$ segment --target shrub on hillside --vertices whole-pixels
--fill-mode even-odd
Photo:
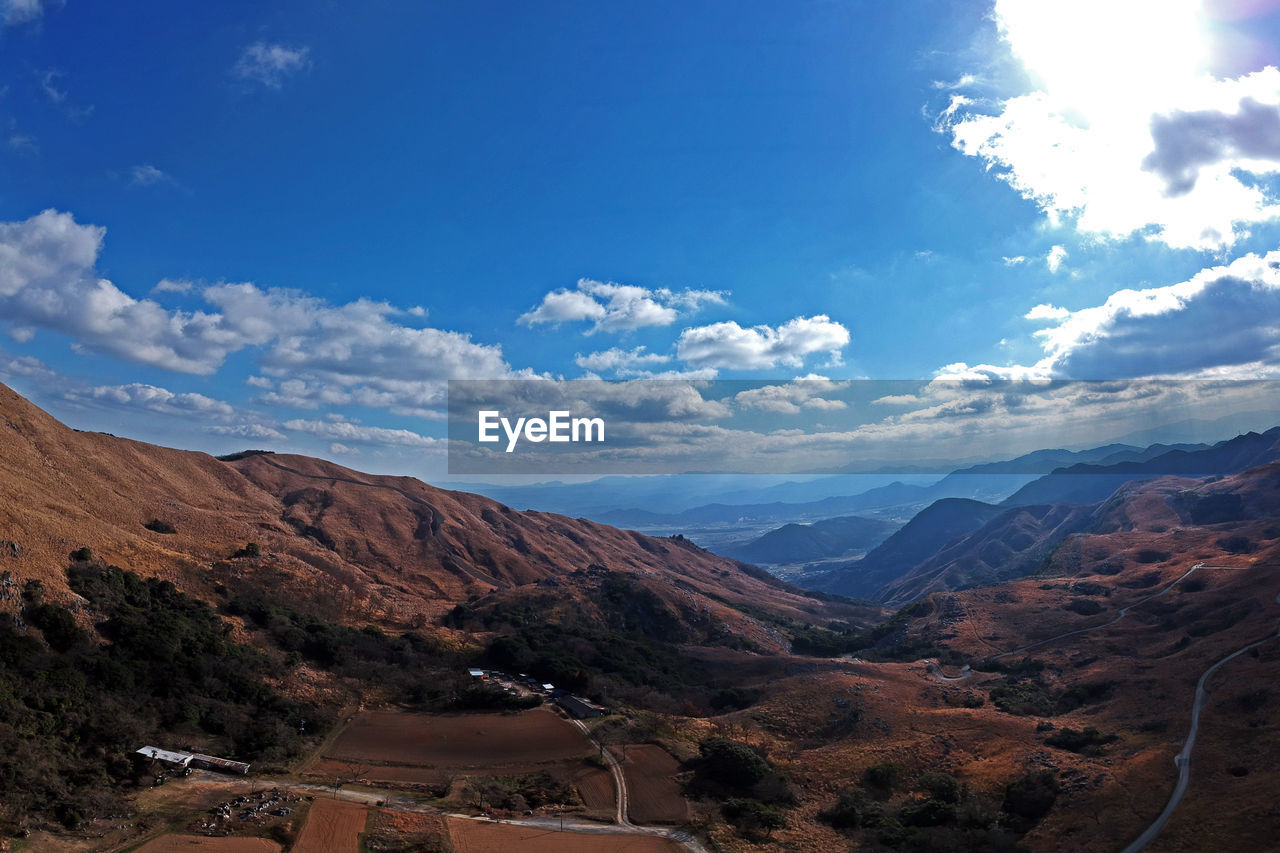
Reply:
[[[1063,729],[1045,739],[1046,745],[1076,753],[1096,756],[1102,754],[1106,745],[1118,739],[1118,735],[1110,734],[1104,734],[1094,727],[1086,727],[1082,732],[1068,727]]]

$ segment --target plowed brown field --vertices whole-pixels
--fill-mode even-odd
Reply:
[[[312,805],[305,824],[296,844],[292,847],[292,853],[357,853],[359,842],[359,836],[365,829],[367,818],[367,807],[361,804],[329,799],[318,799]]]
[[[689,817],[688,803],[680,794],[679,787],[674,777],[680,771],[680,764],[660,746],[645,744],[628,746],[626,750],[626,759],[622,764],[628,792],[629,817],[636,823],[683,823]]]
[[[587,809],[606,811],[612,816],[616,805],[616,797],[612,774],[605,770],[593,767],[587,767],[575,774],[573,782]]]
[[[387,763],[405,766],[441,766],[455,768],[498,767],[513,764],[530,764],[583,758],[592,752],[592,747],[580,731],[550,710],[536,709],[517,715],[487,714],[451,715],[432,715],[387,711],[370,711],[358,715],[325,753],[325,758],[351,762]]]

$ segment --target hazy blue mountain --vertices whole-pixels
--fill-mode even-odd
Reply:
[[[810,524],[788,524],[771,531],[744,545],[720,550],[721,554],[747,563],[768,564],[797,563],[839,556],[855,550],[865,550],[876,546],[897,529],[898,525],[891,522],[857,516],[848,516],[828,519]]]
[[[810,582],[812,588],[866,599],[935,554],[946,545],[978,529],[1005,510],[998,506],[961,498],[944,498],[931,504],[864,557],[836,567],[829,573]]]
[[[1199,477],[1237,473],[1248,468],[1280,460],[1280,427],[1275,427],[1263,433],[1250,432],[1205,448],[1190,449],[1173,448],[1149,457],[1100,465],[1078,464],[1059,469],[1024,486],[1001,503],[1006,506],[1060,503],[1092,504],[1105,499],[1126,482],[1168,475]]]

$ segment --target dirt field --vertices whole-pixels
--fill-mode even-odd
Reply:
[[[385,711],[363,712],[347,727],[326,752],[324,757],[343,761],[460,768],[502,767],[513,764],[533,764],[586,757],[592,750],[591,745],[577,729],[551,711],[536,709],[517,715],[487,714],[453,715],[432,715]]]
[[[425,785],[434,786],[442,784],[450,774],[430,767],[389,765],[378,765],[367,762],[341,761],[329,759],[321,759],[313,763],[306,771],[308,775],[331,781],[336,778],[372,783],[377,782],[394,784]]]
[[[627,746],[626,759],[622,764],[627,786],[630,818],[637,823],[683,823],[689,817],[688,803],[680,794],[679,787],[674,778],[680,767],[679,763],[668,753],[659,746],[647,744]]]
[[[367,807],[361,804],[329,799],[317,799],[312,805],[303,828],[297,841],[291,849],[293,853],[355,853],[359,848],[359,836],[365,829],[367,818]]]
[[[616,807],[615,791],[612,774],[608,770],[592,767],[586,767],[574,775],[573,784],[581,796],[584,805],[590,810],[606,812],[612,815]]]
[[[138,849],[137,853],[279,853],[282,849],[281,845],[268,839],[224,837],[218,838],[190,835],[168,834],[152,840]]]
[[[669,840],[652,836],[612,834],[563,833],[546,829],[451,818],[447,821],[455,853],[505,853],[516,850],[526,853],[673,853],[681,848]]]

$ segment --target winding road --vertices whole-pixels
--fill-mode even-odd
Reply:
[[[1197,738],[1201,711],[1208,701],[1208,683],[1218,669],[1236,657],[1273,639],[1280,638],[1280,626],[1276,633],[1250,643],[1223,657],[1203,672],[1197,683],[1193,702],[1190,729],[1182,749],[1173,759],[1178,771],[1178,781],[1164,809],[1152,824],[1136,839],[1120,853],[1139,853],[1161,832],[1181,802],[1190,782],[1191,757]],[[1160,591],[1120,609],[1114,618],[1105,623],[1064,633],[988,658],[994,660],[1013,655],[1059,640],[1108,627],[1125,618],[1130,610],[1167,593],[1175,586],[1199,569],[1238,571],[1248,571],[1247,567],[1206,566],[1203,562],[1198,562],[1182,575]],[[946,682],[963,681],[972,675],[971,665],[966,664],[957,676],[945,676],[936,661],[926,661],[927,670],[937,679]],[[1280,595],[1276,595],[1276,603],[1280,605]]]

